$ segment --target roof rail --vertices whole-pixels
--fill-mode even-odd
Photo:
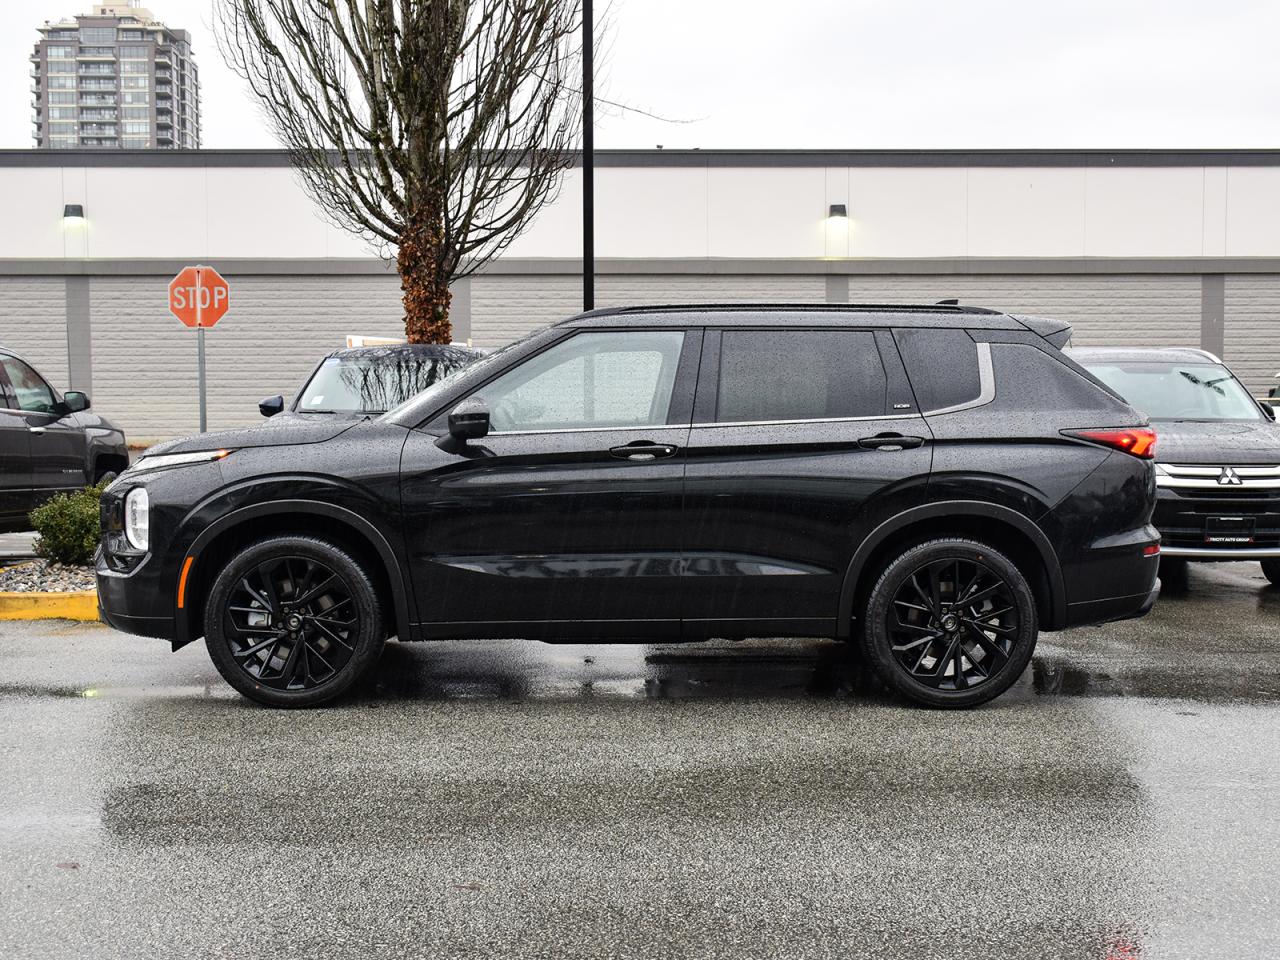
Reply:
[[[695,303],[640,305],[600,308],[580,313],[563,321],[577,318],[613,315],[676,312],[743,312],[766,311],[809,312],[911,312],[992,315],[1003,315],[1001,311],[985,308],[944,302],[939,304],[805,303]]]

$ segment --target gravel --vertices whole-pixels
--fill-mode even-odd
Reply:
[[[0,569],[0,592],[57,592],[94,590],[96,586],[93,566],[65,565],[45,560],[35,560]]]

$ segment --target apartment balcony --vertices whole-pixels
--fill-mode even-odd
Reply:
[[[87,147],[118,147],[118,138],[114,137],[80,137],[80,145]]]
[[[166,98],[171,99],[173,94],[172,93],[172,86],[167,86],[156,85],[155,90],[157,98]]]
[[[114,63],[116,59],[115,53],[87,53],[81,52],[76,55],[76,61],[83,63],[88,63],[105,62]]]

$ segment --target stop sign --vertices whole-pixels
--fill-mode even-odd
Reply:
[[[183,269],[169,284],[169,309],[187,327],[212,327],[224,316],[229,308],[229,286],[225,280],[214,268],[206,266],[190,266]]]

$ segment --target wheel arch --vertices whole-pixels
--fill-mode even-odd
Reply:
[[[844,639],[851,635],[855,611],[862,611],[871,583],[866,574],[881,570],[888,558],[915,542],[952,535],[974,538],[1010,553],[1010,559],[1021,565],[1034,562],[1027,578],[1035,595],[1038,614],[1045,629],[1059,629],[1066,621],[1066,589],[1059,559],[1049,539],[1028,517],[1007,507],[982,501],[950,501],[924,505],[906,510],[884,522],[872,531],[855,552],[844,577],[839,602],[838,635]]]
[[[329,539],[365,562],[389,614],[388,633],[408,640],[414,636],[408,596],[398,558],[384,535],[369,521],[347,508],[320,501],[293,499],[253,504],[227,514],[205,528],[190,545],[179,565],[179,582],[175,585],[176,625],[175,650],[203,634],[200,619],[207,593],[220,567],[215,561],[242,545],[271,536],[293,533]],[[314,521],[323,520],[323,527],[317,532]]]

